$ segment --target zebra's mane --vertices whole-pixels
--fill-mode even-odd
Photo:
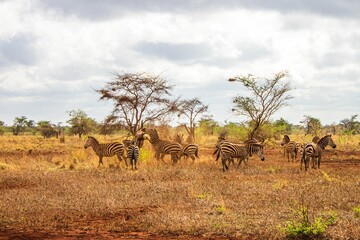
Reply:
[[[99,142],[96,138],[92,136],[88,136],[88,138],[93,140],[94,141],[98,144],[99,144]]]

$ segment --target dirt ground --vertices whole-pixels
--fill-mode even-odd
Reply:
[[[148,227],[142,228],[138,221],[143,215],[152,214],[157,214],[163,206],[154,202],[153,206],[151,203],[141,206],[117,208],[117,210],[110,214],[103,214],[76,214],[77,219],[69,217],[68,221],[65,217],[57,220],[55,215],[54,221],[62,221],[66,227],[43,226],[39,226],[35,224],[21,223],[15,220],[0,220],[0,239],[235,239],[268,238],[267,235],[262,236],[258,230],[254,235],[248,234],[243,236],[225,232],[198,232],[195,229],[193,235],[186,231],[182,232],[173,230],[165,231],[164,229],[152,230]],[[288,163],[282,155],[280,149],[266,149],[266,156],[265,165],[261,165],[256,171],[249,174],[252,176],[247,176],[239,170],[231,166],[230,172],[222,173],[220,163],[213,163],[214,159],[212,155],[213,149],[201,149],[200,156],[202,156],[204,162],[212,162],[200,167],[207,167],[216,173],[216,177],[220,177],[232,179],[238,179],[245,178],[250,181],[258,178],[262,174],[268,174],[273,171],[274,181],[285,181],[283,188],[287,188],[288,182],[293,181],[282,174],[289,171],[294,176],[301,175],[301,177],[306,177],[305,173],[299,170],[299,162],[295,163]],[[321,169],[334,175],[339,176],[341,171],[347,172],[349,170],[356,173],[360,173],[360,151],[326,150],[324,153]],[[40,183],[35,180],[28,181],[26,177],[22,181],[20,177],[14,177],[6,170],[0,170],[0,174],[6,173],[8,177],[4,176],[0,182],[0,192],[7,193],[11,191],[18,192],[18,194],[38,187]],[[61,152],[53,152],[49,151],[45,152],[12,151],[6,152],[0,152],[0,161],[11,163],[15,159],[19,159],[30,156],[35,159],[41,156],[44,161],[48,161],[55,166],[60,165],[53,160],[65,153]],[[344,234],[344,238],[353,239],[358,239],[360,236],[352,235],[360,233],[359,229]],[[199,167],[196,161],[193,165],[186,163],[180,163],[176,168],[186,168]],[[356,184],[359,192],[354,194],[360,197],[360,186],[359,178],[355,176]],[[250,164],[250,168],[254,166],[260,160],[256,159]],[[313,175],[318,170],[310,169],[308,175]],[[149,177],[153,176],[149,169],[144,178]],[[117,227],[109,230],[108,226],[117,224]],[[5,200],[0,198],[0,204],[3,200],[2,206],[6,206]],[[191,216],[191,210],[185,209],[187,215]],[[324,238],[331,238],[334,236],[343,236],[334,234]],[[34,214],[41,216],[40,212],[34,210]],[[2,216],[9,217],[5,212]],[[166,175],[161,178],[166,180]],[[360,200],[355,200],[356,205]],[[172,168],[169,163],[168,168]],[[139,179],[143,182],[147,180]],[[42,173],[46,176],[47,172]]]

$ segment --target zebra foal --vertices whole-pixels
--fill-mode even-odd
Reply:
[[[98,167],[100,167],[100,164],[104,165],[102,161],[103,157],[111,157],[116,155],[119,161],[124,160],[126,165],[127,166],[128,166],[124,153],[125,148],[123,144],[118,142],[108,143],[104,143],[100,144],[97,139],[91,136],[88,136],[87,140],[85,143],[84,148],[86,149],[89,147],[91,147],[99,158],[99,162]]]
[[[336,145],[332,138],[331,134],[327,134],[327,135],[323,137],[315,143],[313,142],[304,144],[302,152],[302,156],[300,164],[300,170],[302,170],[302,164],[304,163],[305,170],[306,172],[309,166],[310,160],[312,160],[312,168],[319,169],[320,169],[320,167],[322,152],[328,145],[332,147],[332,148],[336,148]]]

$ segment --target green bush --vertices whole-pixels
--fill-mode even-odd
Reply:
[[[310,221],[309,216],[309,212],[308,207],[302,206],[298,209],[292,209],[293,217],[289,220],[285,222],[282,226],[279,226],[280,230],[289,237],[296,238],[314,238],[321,237],[326,231],[327,227],[335,223],[337,216],[335,212],[329,212],[324,214],[320,217],[315,217],[313,221]]]
[[[355,216],[355,218],[360,218],[360,206],[356,206],[358,207],[354,207],[353,209]]]

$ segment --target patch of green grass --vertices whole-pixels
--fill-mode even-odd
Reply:
[[[360,218],[360,206],[356,206],[358,207],[354,207],[353,209],[355,216],[355,218]]]
[[[335,223],[337,218],[337,214],[332,211],[324,214],[320,217],[315,217],[313,221],[310,220],[309,215],[309,210],[307,206],[302,206],[298,209],[292,209],[293,216],[290,220],[286,221],[283,225],[279,227],[282,233],[286,234],[288,237],[297,238],[308,238],[308,237],[312,238],[321,237],[326,231],[327,227]]]

